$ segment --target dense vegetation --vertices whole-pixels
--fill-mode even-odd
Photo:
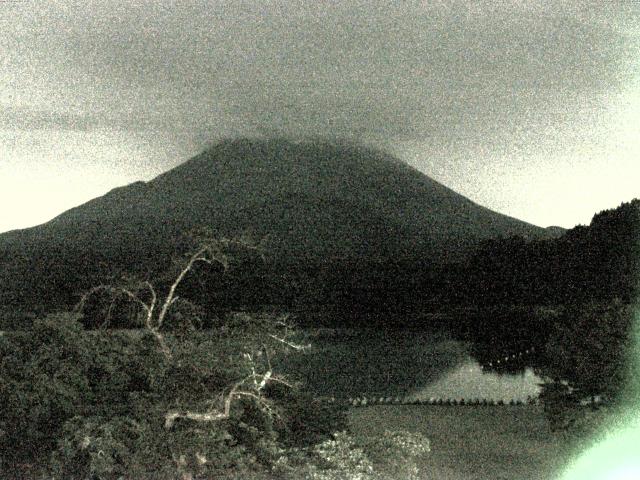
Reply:
[[[0,397],[3,407],[0,423],[3,478],[10,478],[9,473],[22,469],[27,476],[48,470],[60,478],[174,478],[193,474],[201,478],[250,478],[251,474],[269,472],[286,449],[308,447],[330,438],[331,433],[345,428],[341,410],[316,401],[300,389],[265,381],[264,392],[253,384],[254,380],[265,380],[256,359],[249,359],[257,340],[247,333],[247,325],[236,326],[211,337],[199,334],[166,337],[172,352],[171,359],[162,354],[155,337],[147,331],[86,331],[73,314],[59,314],[35,321],[31,328],[0,337]],[[173,421],[168,412],[218,412],[227,398],[233,400],[228,418],[206,421],[176,415]],[[229,389],[248,376],[252,378],[232,398]],[[257,328],[255,334],[264,337],[263,328]],[[265,356],[270,347],[262,347]]]
[[[178,294],[182,279],[193,275],[196,264],[229,268],[228,256],[222,247],[233,243],[199,239],[197,247],[171,269],[169,288],[126,276],[118,285],[97,285],[84,294],[75,313],[66,312],[44,316],[15,314],[4,318],[12,330],[0,334],[0,465],[2,478],[129,479],[153,478],[190,480],[195,478],[282,479],[314,478],[320,480],[355,478],[371,480],[388,477],[417,478],[416,458],[430,450],[426,437],[397,431],[378,439],[353,438],[346,432],[345,407],[318,400],[301,383],[282,375],[276,367],[288,355],[306,350],[286,316],[239,313],[219,318],[214,328],[202,330],[204,310]],[[129,329],[113,328],[113,322],[125,322]]]
[[[634,406],[636,402],[628,393],[637,394],[628,390],[636,373],[631,370],[635,362],[633,356],[638,354],[633,334],[636,310],[634,305],[625,304],[618,300],[610,302],[591,302],[563,308],[547,342],[538,371],[546,379],[540,396],[553,429],[589,430],[596,427],[598,422],[605,419],[607,409]],[[586,408],[578,407],[585,401],[590,402]],[[606,410],[597,414],[600,409]]]
[[[35,320],[29,328],[0,336],[0,402],[4,405],[0,417],[0,474],[3,478],[126,479],[296,479],[336,480],[343,479],[380,480],[388,478],[421,479],[416,462],[429,451],[429,441],[420,434],[389,432],[381,437],[353,437],[346,432],[345,408],[318,400],[298,385],[259,368],[268,368],[266,356],[275,353],[266,345],[265,324],[271,321],[242,316],[229,319],[225,329],[207,335],[200,331],[178,335],[165,332],[165,339],[173,355],[167,358],[154,335],[147,331],[107,330],[85,331],[75,314],[58,314]]]

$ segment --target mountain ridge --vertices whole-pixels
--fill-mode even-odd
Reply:
[[[84,277],[94,262],[113,263],[139,270],[170,255],[171,242],[186,232],[206,226],[222,236],[234,236],[248,231],[258,238],[268,237],[266,248],[274,261],[321,261],[325,259],[428,259],[435,262],[451,261],[484,239],[517,235],[533,239],[549,237],[550,231],[484,208],[382,151],[357,145],[324,141],[292,142],[282,139],[262,140],[238,139],[223,141],[148,182],[138,182],[114,189],[104,195],[65,212],[43,225],[0,235],[0,258],[16,274],[25,273],[25,262],[20,268],[11,257],[38,258],[37,262],[56,270],[59,262],[67,261],[75,265],[77,277]]]

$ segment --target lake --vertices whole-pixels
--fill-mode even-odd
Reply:
[[[524,402],[537,397],[540,392],[540,384],[543,380],[535,374],[532,368],[528,367],[521,373],[512,374],[506,373],[498,373],[486,370],[475,360],[470,358],[434,382],[413,393],[411,397],[420,400],[439,399],[472,400],[477,399],[509,402],[513,400]]]
[[[496,349],[496,355],[491,355],[492,345],[482,346],[482,355],[477,355],[478,347],[451,338],[443,333],[408,330],[383,331],[374,329],[350,329],[328,330],[309,332],[311,349],[302,355],[294,355],[284,360],[281,366],[289,374],[300,379],[317,395],[340,398],[366,396],[397,396],[421,400],[436,399],[525,401],[538,395],[542,381],[526,363],[528,351],[519,350],[505,355],[504,348]],[[511,363],[513,368],[500,368]],[[476,358],[482,358],[481,364]]]

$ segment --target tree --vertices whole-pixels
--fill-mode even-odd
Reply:
[[[287,315],[255,315],[243,313],[228,316],[223,326],[212,332],[196,331],[178,336],[167,330],[167,322],[180,304],[182,282],[199,264],[229,266],[227,247],[250,245],[247,241],[216,241],[200,237],[196,247],[176,264],[165,289],[150,281],[128,280],[128,284],[95,286],[82,296],[75,313],[35,321],[30,329],[0,338],[2,351],[0,399],[5,407],[0,418],[0,441],[12,454],[0,470],[14,471],[18,462],[34,463],[62,478],[79,479],[89,478],[114,479],[122,476],[190,479],[197,476],[244,478],[257,469],[268,469],[292,444],[290,430],[308,430],[315,441],[322,441],[344,424],[341,415],[327,414],[327,408],[311,409],[300,408],[305,396],[295,384],[274,369],[275,357],[304,350],[306,346],[296,340],[296,331]],[[112,300],[125,299],[135,306],[143,329],[83,331],[77,319],[91,298],[99,293],[108,294]],[[39,448],[35,451],[26,450],[25,440]],[[46,329],[46,342],[39,332]]]
[[[553,328],[539,372],[546,380],[541,394],[541,398],[549,415],[554,423],[566,426],[573,421],[571,417],[576,413],[575,407],[581,400],[597,397],[605,399],[610,403],[618,401],[627,381],[631,361],[632,345],[633,307],[617,300],[610,303],[593,303],[565,307]]]
[[[191,315],[186,320],[192,324],[197,320],[197,307],[190,301],[179,297],[177,293],[180,284],[199,262],[211,265],[219,264],[226,270],[229,266],[229,257],[226,251],[230,245],[237,245],[246,248],[257,249],[248,239],[232,240],[225,239],[217,240],[208,234],[195,236],[198,245],[192,253],[188,254],[186,261],[177,269],[177,273],[163,299],[159,295],[150,281],[133,280],[132,286],[122,286],[100,285],[91,289],[83,295],[76,309],[81,313],[88,299],[96,293],[105,292],[111,295],[114,301],[123,296],[139,306],[142,311],[144,328],[155,337],[166,360],[172,360],[173,354],[162,331],[169,312],[180,301],[189,308]],[[269,322],[263,320],[260,324],[262,338],[259,351],[244,352],[243,355],[250,373],[232,384],[221,401],[221,406],[202,412],[173,410],[165,414],[165,427],[170,429],[178,417],[200,422],[217,421],[230,418],[232,402],[241,397],[252,397],[265,408],[270,408],[261,393],[269,382],[278,382],[290,386],[283,378],[274,374],[270,358],[273,353],[273,346],[267,345],[269,340],[287,348],[302,350],[304,345],[293,343],[290,337],[291,325],[285,321],[289,317],[282,317]],[[143,300],[145,291],[148,296]]]
[[[125,276],[121,285],[102,284],[92,288],[83,295],[74,309],[82,314],[88,301],[95,295],[105,293],[110,297],[111,301],[102,325],[106,326],[110,320],[112,311],[117,301],[123,298],[137,306],[140,310],[136,314],[142,313],[142,326],[155,337],[163,353],[167,358],[171,358],[171,352],[165,341],[162,331],[165,325],[169,312],[173,309],[180,308],[187,311],[187,321],[192,325],[201,321],[198,307],[191,301],[185,298],[181,298],[177,293],[179,287],[187,275],[194,270],[195,266],[199,263],[210,265],[221,265],[226,272],[229,266],[229,256],[227,251],[230,246],[240,246],[244,248],[260,251],[260,246],[255,246],[248,238],[216,240],[207,230],[191,236],[190,241],[196,245],[183,261],[174,261],[173,265],[174,277],[163,299],[149,280],[142,280]]]
[[[198,308],[191,300],[182,300],[193,309],[180,309],[185,279],[201,265],[219,265],[227,269],[230,255],[223,248],[246,243],[208,240],[199,242],[175,267],[166,283],[132,279],[116,286],[103,284],[84,293],[75,312],[35,320],[26,329],[0,336],[0,449],[0,476],[9,477],[117,480],[124,478],[146,478],[191,480],[195,478],[262,479],[273,478],[307,478],[306,473],[313,473],[314,478],[358,478],[350,471],[353,465],[380,467],[382,478],[414,478],[418,473],[416,458],[429,450],[427,440],[409,435],[391,435],[382,442],[365,442],[362,448],[338,432],[347,428],[344,406],[319,401],[276,370],[284,355],[307,349],[288,316],[241,312],[227,316],[216,331],[190,330],[178,335],[168,327],[177,310],[184,312],[185,320],[192,325]],[[134,306],[132,314],[140,319],[141,329],[83,329],[78,317],[88,304],[98,293],[114,301],[120,299]],[[107,328],[111,312],[108,307],[102,323]]]

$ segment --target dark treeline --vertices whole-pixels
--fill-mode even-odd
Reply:
[[[459,272],[454,272],[452,276],[467,275],[467,282],[462,282],[459,278],[451,283],[463,286],[458,300],[464,303],[487,304],[555,304],[578,303],[588,300],[606,301],[617,298],[626,303],[632,301],[636,294],[638,285],[637,276],[640,263],[640,200],[634,200],[615,209],[603,211],[594,216],[590,226],[579,226],[568,231],[560,238],[527,242],[520,238],[486,241],[473,256],[468,264],[461,267]]]
[[[484,331],[494,323],[495,327],[516,321],[525,325],[514,325],[511,331],[520,330],[523,335],[540,309],[594,302],[620,301],[624,304],[631,303],[638,293],[638,273],[640,269],[640,199],[596,214],[589,226],[577,226],[558,238],[528,241],[520,237],[498,239],[485,242],[464,260],[456,263],[433,265],[426,258],[356,261],[338,259],[276,266],[257,260],[239,265],[225,277],[216,277],[218,284],[212,290],[211,305],[229,305],[250,308],[266,305],[280,306],[299,313],[301,319],[310,318],[315,324],[321,314],[328,326],[363,325],[420,327],[422,322],[432,322],[434,317],[425,314],[446,313],[457,322],[466,321],[468,328],[481,319]],[[505,318],[514,312],[516,318]],[[533,328],[538,331],[542,326],[538,324]]]
[[[640,199],[596,214],[589,226],[577,226],[558,238],[528,241],[520,237],[497,239],[484,242],[463,260],[447,264],[434,264],[427,258],[290,260],[286,263],[275,263],[252,252],[234,252],[232,265],[222,276],[220,268],[202,267],[181,286],[181,296],[190,298],[208,312],[212,322],[227,311],[268,309],[295,312],[301,321],[333,327],[348,326],[428,327],[434,316],[428,314],[446,313],[457,322],[467,322],[466,330],[482,318],[483,328],[494,319],[497,326],[510,321],[498,312],[516,311],[518,317],[510,320],[528,322],[533,307],[550,307],[594,301],[606,302],[616,299],[624,303],[630,303],[638,291],[637,275],[640,267]],[[38,260],[53,257],[35,252],[26,261],[32,265],[30,278],[23,279],[25,284],[14,297],[2,299],[4,304],[16,310],[43,312],[70,309],[78,300],[81,292],[96,284],[115,281],[122,272],[153,280],[162,288],[169,288],[170,276],[163,280],[170,253],[164,251],[177,245],[167,245],[135,272],[127,271],[126,255],[117,262],[78,258],[55,256],[55,266]],[[46,291],[34,290],[31,285],[46,285]],[[37,276],[47,276],[47,282],[36,282]]]

